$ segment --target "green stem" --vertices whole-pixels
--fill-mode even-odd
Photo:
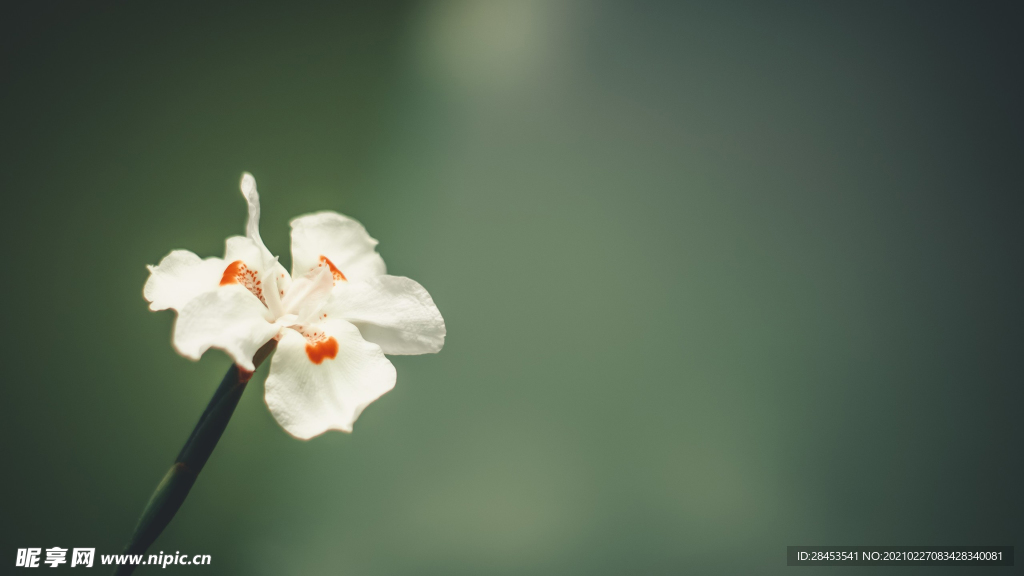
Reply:
[[[224,431],[252,374],[233,364],[228,370],[174,463],[157,487],[143,511],[137,526],[124,551],[124,555],[143,555],[172,519],[184,501]],[[258,368],[276,346],[276,340],[271,340],[256,353],[253,359],[254,366]],[[129,576],[135,569],[134,565],[123,564],[115,569],[114,576]]]

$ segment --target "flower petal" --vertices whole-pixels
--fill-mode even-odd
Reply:
[[[281,303],[283,292],[282,285],[287,285],[288,280],[287,273],[277,261],[276,257],[270,262],[266,261],[263,252],[264,248],[258,242],[247,237],[239,236],[228,237],[226,242],[225,261],[229,266],[240,261],[245,265],[245,269],[256,274],[251,278],[245,279],[246,286],[258,296],[275,317],[284,313]]]
[[[280,328],[271,321],[268,310],[259,299],[243,286],[236,284],[229,284],[196,296],[180,310],[174,327],[173,344],[179,354],[197,361],[207,349],[213,347],[223,350],[243,369],[254,371],[252,357],[259,348],[277,335]]]
[[[276,259],[266,247],[262,240],[259,232],[260,206],[259,196],[256,185],[256,181],[251,173],[245,172],[240,183],[240,190],[248,205],[248,215],[246,227],[246,236],[258,244],[268,265]]]
[[[315,346],[296,330],[284,329],[271,364],[270,371],[265,384],[267,405],[277,421],[288,432],[299,439],[309,439],[331,429],[351,432],[354,422],[365,407],[395,386],[396,372],[379,347],[364,340],[356,327],[342,320],[329,320],[317,327],[328,337]]]
[[[150,309],[154,311],[169,309],[180,310],[193,298],[216,287],[224,272],[225,262],[217,258],[200,259],[196,254],[185,250],[175,250],[165,256],[157,266],[147,266],[151,274],[144,285],[143,296],[150,304]]]
[[[250,238],[243,236],[231,236],[225,242],[225,262],[229,263],[240,259],[253,269],[262,271],[265,267],[262,250],[259,244]]]
[[[261,212],[260,201],[255,179],[251,173],[245,172],[240,183],[240,190],[248,205],[248,215],[246,227],[246,235],[256,246],[262,258],[262,262],[258,268],[262,274],[261,281],[269,284],[264,295],[264,300],[269,309],[277,316],[284,312],[280,302],[282,293],[286,291],[290,283],[287,271],[280,264],[277,257],[273,255],[265,245],[260,235],[259,228],[259,223]]]
[[[359,281],[337,283],[330,299],[324,310],[328,318],[340,317],[357,326],[365,339],[380,345],[386,354],[419,354],[439,352],[443,346],[446,334],[445,322],[426,289],[414,280],[405,277],[382,275]]]
[[[259,193],[256,189],[256,178],[248,172],[244,172],[239,187],[249,206],[249,217],[246,221],[246,235],[258,248],[263,261],[259,268],[263,275],[261,280],[270,284],[263,298],[273,314],[280,317],[284,309],[281,304],[282,293],[287,290],[291,280],[285,268],[263,243],[263,239],[259,236]]]
[[[317,268],[294,280],[285,295],[282,304],[285,313],[296,315],[298,324],[313,321],[330,296],[334,284],[334,280],[331,271],[326,268]]]
[[[375,250],[378,241],[372,238],[359,222],[335,212],[321,212],[299,217],[291,221],[291,247],[293,263],[292,275],[296,277],[301,276],[324,262],[321,258],[326,258],[332,267],[346,279],[350,281],[363,279],[384,274],[386,269],[383,259]]]

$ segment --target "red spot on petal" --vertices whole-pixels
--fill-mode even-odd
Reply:
[[[240,260],[233,261],[226,267],[220,282],[221,286],[232,284],[238,284],[238,277],[243,271],[245,267],[244,263]]]
[[[305,349],[310,361],[316,364],[321,364],[326,359],[334,359],[338,351],[338,344],[334,336],[314,343],[307,343]]]
[[[325,256],[321,255],[320,258],[320,262],[327,265],[331,271],[333,276],[336,281],[338,280],[347,281],[347,279],[341,271]]]

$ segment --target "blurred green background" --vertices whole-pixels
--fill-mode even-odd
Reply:
[[[496,2],[376,3],[287,6],[53,2],[4,7],[2,116],[3,366],[2,571],[12,570],[16,547],[97,547],[98,554],[118,552],[229,363],[215,350],[194,364],[169,346],[173,313],[149,313],[141,295],[146,269],[175,247],[221,256],[225,237],[243,232],[246,207],[236,187],[242,170],[256,174],[263,200],[262,237],[289,266],[288,219],[326,208],[356,217],[377,238],[391,273],[415,278],[429,289],[448,323],[448,343],[437,356],[395,357],[399,385],[364,412],[351,435],[333,432],[305,443],[290,438],[263,404],[262,368],[184,507],[152,551],[212,554],[214,567],[168,569],[226,575],[729,574],[832,573],[836,569],[786,568],[784,546],[819,544],[1022,544],[1021,306],[1022,12],[1020,3],[858,2]],[[926,569],[845,569],[913,575]]]

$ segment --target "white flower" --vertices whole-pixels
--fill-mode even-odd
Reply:
[[[152,311],[172,309],[178,313],[173,333],[173,345],[182,356],[196,360],[211,347],[226,351],[243,371],[254,371],[253,354],[272,339],[279,340],[266,382],[266,403],[277,421],[292,435],[305,440],[331,429],[351,432],[354,421],[365,407],[395,386],[396,371],[384,355],[436,353],[442,348],[446,332],[444,321],[426,289],[409,278],[386,275],[384,261],[374,248],[378,244],[357,221],[330,211],[301,216],[291,221],[292,274],[287,272],[265,246],[259,234],[260,203],[254,178],[245,172],[240,187],[249,204],[247,235],[227,238],[225,257],[201,259],[190,251],[174,250],[151,270],[143,291]]]

